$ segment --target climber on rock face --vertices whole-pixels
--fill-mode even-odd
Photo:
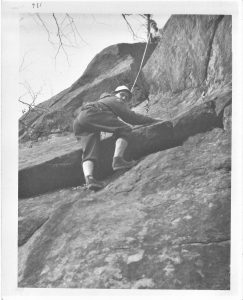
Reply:
[[[74,134],[81,143],[83,153],[82,156],[82,166],[87,188],[93,190],[98,190],[104,187],[103,186],[102,182],[96,180],[93,175],[94,168],[97,162],[99,153],[100,133],[105,132],[113,133],[116,139],[115,148],[112,165],[113,170],[126,169],[133,167],[136,163],[135,161],[126,161],[123,157],[128,144],[128,138],[133,128],[126,123],[133,125],[149,124],[163,121],[160,119],[156,119],[139,114],[136,113],[129,109],[128,103],[131,98],[132,94],[128,87],[124,86],[118,86],[115,90],[113,95],[107,93],[103,93],[98,101],[86,104],[81,109],[81,111],[74,121],[73,126]]]

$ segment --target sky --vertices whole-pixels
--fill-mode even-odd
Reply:
[[[141,16],[137,15],[127,16],[137,36],[138,37],[134,37],[121,15],[87,14],[71,14],[69,19],[65,18],[65,14],[55,14],[56,19],[62,27],[64,35],[62,37],[65,44],[65,53],[61,48],[57,55],[58,48],[57,43],[57,27],[52,14],[21,14],[19,21],[20,53],[19,54],[19,90],[20,100],[27,103],[31,103],[32,99],[29,94],[30,89],[34,94],[38,94],[35,103],[37,104],[50,98],[68,87],[81,76],[87,66],[94,56],[106,47],[114,44],[126,42],[129,43],[142,42],[146,42],[146,30],[144,20]],[[164,15],[153,15],[152,17],[156,22],[159,28],[162,28],[170,16]],[[19,103],[19,112],[20,116],[28,108],[26,105]]]

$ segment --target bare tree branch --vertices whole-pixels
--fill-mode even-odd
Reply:
[[[68,54],[66,50],[67,47],[78,47],[78,38],[87,45],[89,45],[85,39],[83,38],[78,29],[75,19],[72,15],[67,13],[61,16],[60,18],[54,13],[51,14],[51,18],[53,18],[57,31],[55,34],[51,28],[52,24],[48,20],[44,18],[38,13],[34,14],[29,14],[36,24],[39,26],[41,25],[45,31],[47,35],[48,40],[52,46],[56,48],[56,52],[54,57],[55,59],[55,66],[56,64],[56,60],[61,51],[63,52],[66,58],[69,66],[70,64]],[[141,26],[146,26],[145,24],[148,20],[149,14],[139,14],[135,15],[131,14],[121,14],[129,30],[132,34],[133,39],[140,39],[144,40],[144,38],[138,36],[137,32],[134,29],[132,23],[128,19],[133,16],[137,18],[136,21],[144,25]],[[91,15],[95,22],[99,24],[102,24],[108,26],[110,25],[97,21],[94,15]],[[54,33],[56,36],[55,38]]]
[[[65,39],[67,40],[68,44],[64,43],[64,39],[63,42],[63,46],[68,47],[72,47],[77,48],[77,46],[73,45],[71,40],[70,40],[68,36],[69,34],[68,32],[66,36],[66,34],[63,33],[65,32],[61,32],[61,36]]]
[[[47,27],[45,23],[42,19],[38,13],[37,14],[36,13],[37,17],[46,31],[48,36],[48,40],[53,46],[54,44],[51,39],[50,34],[50,32]]]
[[[60,49],[62,49],[66,57],[68,64],[70,65],[67,53],[64,48],[62,38],[61,36],[59,24],[56,17],[54,13],[52,15],[55,21],[57,28],[57,34],[59,41],[59,46],[57,52],[55,56],[55,60],[56,59],[58,54],[60,51]]]
[[[145,19],[147,19],[146,15],[142,14],[140,14],[138,15]]]
[[[65,14],[62,21],[60,23],[60,27],[63,25],[66,19],[66,14]]]
[[[77,33],[79,37],[82,41],[88,45],[88,44],[82,37],[78,30],[75,22],[74,21],[73,17],[72,17],[68,14],[66,14],[68,18],[68,20],[70,23],[72,27],[74,35],[75,35],[75,41],[76,39],[76,33]]]
[[[97,24],[101,24],[109,27],[111,26],[107,24],[102,22],[98,22],[93,14],[91,15],[95,23],[96,22]]]
[[[37,23],[35,24],[39,26],[40,25],[39,22],[37,22],[36,18],[35,20],[35,15],[31,14],[27,14],[35,21],[33,22]]]
[[[27,81],[23,82],[18,83],[23,86],[26,91],[26,93],[19,97],[18,100],[21,103],[28,107],[28,111],[25,115],[23,119],[24,120],[26,119],[30,112],[34,110],[34,111],[49,112],[49,110],[45,108],[38,106],[36,106],[36,100],[41,93],[43,88],[43,86],[36,92],[34,92],[30,85]],[[31,102],[29,103],[25,101],[27,100],[23,100],[21,99],[27,95],[29,95]]]
[[[42,85],[38,92],[34,92],[30,85],[26,80],[25,82],[21,82],[18,84],[22,85],[30,96],[32,100],[32,104],[35,104],[35,102],[37,98],[41,93],[43,89],[43,87]]]
[[[31,51],[27,51],[24,55],[22,59],[21,63],[19,67],[19,72],[23,72],[25,70],[31,65],[32,65],[33,62],[28,63],[30,64],[25,65],[26,58],[27,54]]]
[[[127,25],[133,36],[133,39],[139,38],[138,37],[134,32],[130,24],[127,20],[126,18],[127,14],[122,14],[122,16],[124,19]]]
[[[32,104],[30,104],[20,99],[20,96],[18,100],[18,101],[23,104],[27,106],[28,106],[29,110],[41,110],[47,112],[49,112],[49,110],[45,108],[41,107],[37,107],[36,105]]]

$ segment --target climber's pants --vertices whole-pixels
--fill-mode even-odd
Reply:
[[[116,138],[123,138],[127,140],[132,130],[130,126],[123,122],[118,119],[108,108],[101,110],[95,107],[89,107],[88,109],[83,109],[75,120],[73,124],[73,128],[75,136],[80,140],[83,153],[82,157],[82,161],[88,160],[97,161],[99,155],[100,137],[100,133],[103,132],[113,133]]]

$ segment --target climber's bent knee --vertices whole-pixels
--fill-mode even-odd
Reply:
[[[93,157],[88,158],[90,157],[84,157],[86,158],[82,157],[82,161],[81,162],[82,164],[88,161],[91,161],[95,166],[97,164],[98,158],[96,157],[97,158]]]
[[[128,126],[125,126],[123,127],[118,130],[117,131],[115,134],[116,138],[122,138],[126,140],[129,140],[130,134],[131,136],[132,128]]]

